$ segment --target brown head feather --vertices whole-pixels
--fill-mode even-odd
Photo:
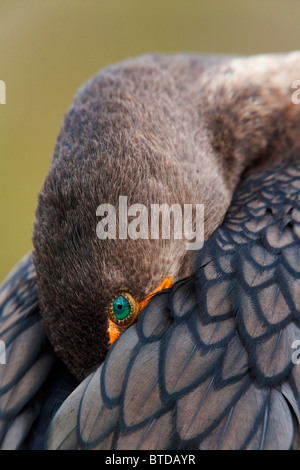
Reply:
[[[77,377],[82,379],[92,367],[103,360],[108,349],[107,320],[107,304],[122,287],[128,289],[141,300],[167,276],[177,279],[191,273],[191,266],[183,240],[99,240],[96,235],[96,208],[103,203],[110,203],[117,207],[119,194],[128,196],[128,205],[139,203],[148,206],[154,203],[205,204],[205,236],[206,240],[222,220],[242,172],[255,166],[269,164],[274,153],[269,149],[288,146],[290,154],[299,144],[299,107],[291,103],[291,82],[300,77],[300,54],[240,58],[181,55],[151,55],[127,61],[102,71],[84,85],[78,92],[63,122],[50,168],[39,196],[33,235],[35,264],[37,272],[40,306],[46,331],[57,353]]]

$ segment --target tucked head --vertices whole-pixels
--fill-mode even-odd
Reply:
[[[111,343],[123,329],[135,321],[137,313],[142,309],[148,296],[158,288],[170,287],[169,277],[173,282],[189,273],[190,265],[184,242],[180,240],[145,239],[119,238],[119,196],[126,196],[127,207],[137,203],[149,208],[150,203],[169,204],[194,201],[193,191],[187,190],[187,179],[176,159],[172,160],[177,151],[174,145],[163,153],[159,147],[154,145],[155,137],[146,139],[147,131],[141,130],[149,125],[142,122],[144,116],[129,99],[125,90],[123,98],[109,97],[114,85],[105,92],[107,77],[100,76],[80,91],[64,119],[50,168],[40,192],[33,235],[34,251],[34,260],[37,272],[40,307],[47,334],[57,353],[78,378],[82,379],[91,368],[103,360]],[[116,212],[116,238],[100,239],[97,227],[102,219],[96,209],[108,203]],[[121,95],[117,77],[115,91]],[[102,82],[103,88],[100,93],[99,87]],[[151,125],[158,126],[154,120]]]
[[[204,205],[204,239],[208,238],[221,222],[230,203],[233,192],[243,172],[253,166],[266,165],[299,147],[300,108],[291,101],[291,82],[299,75],[299,52],[287,55],[240,58],[154,55],[142,57],[113,66],[96,75],[79,90],[64,120],[57,142],[50,168],[39,196],[33,235],[35,262],[41,312],[46,331],[57,353],[78,378],[83,378],[92,367],[104,359],[110,344],[123,328],[131,324],[144,304],[145,298],[169,277],[174,281],[191,273],[190,253],[186,252],[184,239],[118,237],[123,228],[118,217],[120,196],[126,197],[127,206],[138,204],[149,210],[149,204]],[[116,237],[101,238],[100,216],[107,217],[111,206],[117,211],[110,217],[115,225],[109,228],[110,233],[116,231]]]

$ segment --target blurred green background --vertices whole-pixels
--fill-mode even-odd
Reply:
[[[100,68],[128,57],[152,51],[173,52],[186,51],[247,54],[295,50],[300,48],[300,2],[295,0],[77,0],[0,0],[0,79],[6,82],[6,104],[0,106],[0,281],[6,276],[18,259],[31,249],[31,232],[37,197],[47,170],[61,122],[77,88]]]

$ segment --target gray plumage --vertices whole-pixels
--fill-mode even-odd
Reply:
[[[297,221],[300,214],[300,162],[253,175],[240,185],[224,221],[198,253],[194,276],[179,282],[169,291],[158,295],[145,309],[136,325],[125,332],[111,349],[105,362],[76,389],[61,407],[51,426],[48,444],[50,448],[73,449],[194,449],[280,449],[298,448],[300,391],[299,386],[300,368],[293,363],[294,341],[300,339],[300,270],[299,255],[300,225]]]

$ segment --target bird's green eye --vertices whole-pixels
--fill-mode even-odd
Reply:
[[[113,302],[113,312],[117,319],[119,320],[123,320],[127,318],[131,311],[131,307],[130,304],[126,298],[122,295],[119,295]]]
[[[137,299],[128,292],[120,292],[117,296],[113,298],[109,306],[109,317],[111,321],[120,326],[126,327],[133,323],[140,309]]]

